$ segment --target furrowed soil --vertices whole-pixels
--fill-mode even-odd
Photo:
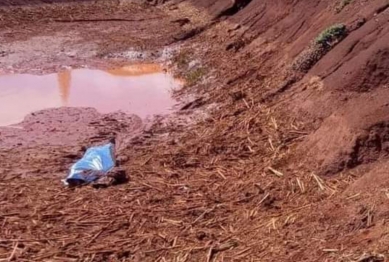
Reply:
[[[0,128],[0,261],[332,261],[387,261],[389,257],[389,102],[389,2],[385,0],[294,0],[251,0],[92,1],[29,1],[7,0],[0,3],[0,68],[2,74],[20,73],[43,74],[84,67],[104,70],[141,62],[161,63],[186,83],[174,94],[181,103],[175,113],[146,122],[138,116],[121,113],[102,114],[91,108],[57,108],[31,113],[20,124]],[[106,142],[116,136],[118,163],[129,175],[128,183],[99,190],[90,186],[67,188],[61,182],[71,165],[81,157],[86,147]]]

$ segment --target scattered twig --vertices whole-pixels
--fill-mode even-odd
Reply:
[[[9,258],[8,257],[8,261],[13,261],[14,257],[15,257],[16,251],[18,247],[19,242],[15,242],[13,250]]]
[[[325,189],[324,185],[322,184],[324,183],[321,178],[320,178],[316,175],[312,173],[312,176],[316,182],[321,191],[324,191]]]
[[[283,173],[279,171],[274,169],[275,168],[269,167],[268,168],[269,172],[270,171],[275,175],[279,177],[283,177],[285,175]]]

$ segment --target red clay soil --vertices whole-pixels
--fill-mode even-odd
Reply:
[[[189,1],[169,1],[160,7],[132,9],[132,16],[140,18],[145,9],[151,17],[156,14],[161,17],[159,23],[166,25],[164,36],[154,34],[138,42],[121,40],[116,50],[121,50],[127,44],[144,42],[147,48],[158,47],[162,44],[181,42],[181,50],[174,60],[184,77],[193,80],[189,58],[203,63],[204,81],[190,82],[182,92],[194,94],[199,100],[176,115],[190,115],[212,106],[208,116],[198,122],[184,125],[177,121],[158,121],[146,131],[133,138],[139,123],[133,115],[125,127],[108,124],[116,121],[99,115],[96,127],[89,120],[82,122],[92,133],[68,142],[66,146],[54,143],[48,135],[47,145],[40,140],[18,146],[18,139],[29,135],[15,135],[10,143],[1,144],[0,213],[0,257],[10,261],[285,261],[386,261],[389,257],[389,181],[388,168],[389,140],[388,103],[389,3],[385,0],[322,1],[318,0],[257,0],[247,1],[213,0],[193,0]],[[129,175],[130,180],[127,184],[98,190],[88,186],[73,189],[63,188],[59,175],[66,176],[66,170],[82,152],[81,146],[103,142],[114,132],[122,143],[119,162]],[[340,37],[330,38],[320,47],[317,40],[322,31],[336,24],[346,26]],[[155,32],[155,23],[147,20],[136,23],[137,30]],[[15,23],[15,36],[8,35],[7,43],[20,36],[31,37]],[[37,21],[34,26],[50,32],[61,29],[49,23],[44,24]],[[98,52],[115,50],[107,39]],[[103,36],[115,36],[120,30],[110,23],[112,35],[101,30]],[[301,71],[297,65],[302,61],[311,66]],[[186,19],[185,25],[177,25],[177,18]],[[99,132],[104,134],[97,140],[92,140]],[[42,137],[38,127],[31,129]],[[70,137],[69,130],[61,130]],[[1,140],[6,140],[1,130]]]

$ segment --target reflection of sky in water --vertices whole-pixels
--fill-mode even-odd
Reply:
[[[171,75],[162,73],[159,67],[152,65],[142,65],[126,67],[119,70],[112,70],[107,72],[96,70],[82,69],[41,76],[29,75],[8,75],[0,76],[0,125],[6,125],[18,123],[28,114],[41,109],[65,106],[82,107],[95,107],[101,114],[120,110],[139,115],[142,118],[150,115],[167,113],[174,103],[171,97],[171,89],[177,88],[180,84]]]

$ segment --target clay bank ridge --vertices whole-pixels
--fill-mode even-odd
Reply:
[[[135,114],[119,112],[100,112],[94,108],[70,107],[45,109],[27,115],[21,123],[0,129],[0,259],[6,261],[301,261],[388,261],[389,179],[388,173],[389,139],[389,4],[387,0],[245,0],[68,1],[39,1],[5,0],[0,5],[0,78],[18,73],[33,75],[53,74],[75,69],[112,70],[135,64],[158,64],[182,83],[172,94],[179,102],[173,113],[155,118],[149,123]],[[84,156],[85,149],[108,142],[113,136],[116,140],[116,163],[129,178],[125,183],[97,188],[91,185],[69,188],[61,184],[71,166]]]

